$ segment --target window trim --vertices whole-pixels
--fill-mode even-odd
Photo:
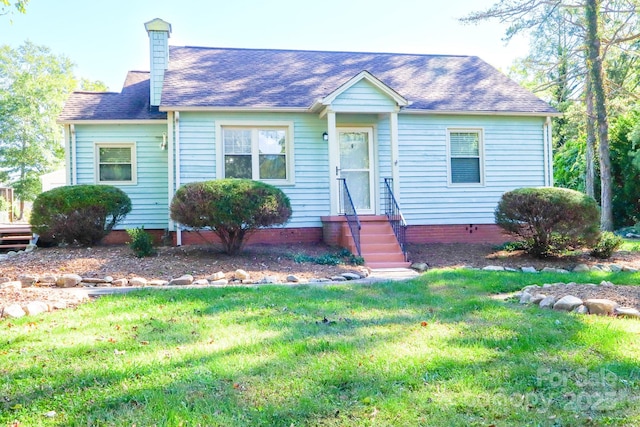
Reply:
[[[295,185],[294,137],[294,122],[290,121],[270,121],[248,120],[234,121],[236,120],[222,120],[216,122],[216,171],[215,175],[217,179],[225,179],[225,157],[223,135],[224,128],[245,128],[252,131],[264,129],[283,129],[286,133],[286,153],[285,158],[286,166],[286,179],[259,179],[259,168],[252,167],[253,175],[252,179],[277,186],[286,186]],[[252,136],[252,165],[259,160],[256,156],[255,160],[253,155],[258,156],[258,152],[257,141],[254,141]]]
[[[485,186],[485,166],[484,139],[484,128],[468,127],[462,127],[460,128],[447,128],[446,131],[447,178],[449,187],[480,187]],[[451,133],[477,133],[479,140],[479,148],[478,152],[479,166],[479,182],[469,183],[456,183],[452,182],[452,158],[456,158],[451,156]],[[461,158],[472,158],[470,157],[458,157]]]
[[[137,144],[134,142],[94,142],[94,154],[95,158],[94,167],[94,180],[96,184],[109,185],[137,185]],[[100,180],[100,148],[129,148],[131,151],[131,167],[132,179],[129,181],[106,181]]]

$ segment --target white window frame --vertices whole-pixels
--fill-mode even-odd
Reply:
[[[295,167],[294,156],[294,123],[290,121],[216,121],[216,145],[217,153],[216,176],[219,180],[225,178],[225,158],[223,134],[224,128],[243,128],[252,131],[252,179],[273,185],[282,186],[295,185],[295,180],[294,171]],[[259,130],[263,130],[281,129],[285,131],[286,144],[285,165],[287,179],[259,179],[259,150],[257,138],[254,140],[253,136]]]
[[[94,144],[95,166],[94,175],[96,184],[111,185],[137,185],[137,163],[136,159],[137,145],[135,142],[120,142],[116,143],[106,142],[97,142]],[[131,151],[131,157],[132,179],[129,181],[116,181],[100,180],[100,148],[129,148]]]
[[[455,187],[480,187],[485,185],[485,180],[484,165],[485,161],[484,148],[484,128],[474,128],[447,128],[446,136],[447,160],[447,172],[448,186]],[[479,182],[467,183],[456,183],[452,182],[452,167],[451,142],[450,133],[474,133],[478,134],[479,142],[478,158],[479,160]],[[470,158],[469,156],[459,157],[462,158]]]

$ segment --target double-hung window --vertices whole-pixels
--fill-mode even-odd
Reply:
[[[292,183],[292,175],[291,168],[292,158],[289,126],[238,126],[230,125],[221,127],[222,148],[224,160],[222,164],[225,178],[240,178],[258,180],[279,184]]]
[[[96,167],[96,182],[106,184],[118,184],[123,185],[132,184],[136,184],[136,152],[134,143],[95,143]]]
[[[482,131],[479,129],[449,129],[447,133],[448,140],[449,166],[449,184],[483,184],[483,162]]]

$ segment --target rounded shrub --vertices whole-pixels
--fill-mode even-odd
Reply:
[[[34,202],[30,220],[33,232],[39,235],[39,239],[46,244],[57,244],[61,243],[85,245],[92,245],[97,243],[105,236],[130,212],[132,207],[130,198],[121,190],[115,187],[106,185],[79,185],[59,187],[38,195]]]
[[[594,199],[577,191],[561,188],[520,188],[504,194],[499,202],[495,212],[496,224],[508,232],[522,237],[526,242],[528,252],[537,257],[543,257],[557,255],[568,248],[583,245],[591,246],[597,239],[599,235],[599,209]]]
[[[171,218],[175,221],[189,227],[197,229],[210,229],[219,237],[227,253],[234,254],[240,252],[245,236],[259,228],[283,224],[287,222],[292,212],[289,199],[279,188],[261,182],[245,179],[223,179],[209,181],[189,183],[178,189],[171,203]]]
[[[620,237],[611,232],[607,231],[602,233],[601,234],[598,240],[592,248],[590,252],[591,255],[598,258],[605,259],[610,258],[614,251],[616,251],[622,244],[624,240]]]
[[[154,247],[153,237],[148,232],[144,230],[144,226],[139,228],[129,229],[126,230],[129,236],[130,240],[128,243],[129,246],[138,258],[147,257],[154,255],[156,251]]]

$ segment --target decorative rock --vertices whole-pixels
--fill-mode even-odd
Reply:
[[[536,294],[531,297],[530,303],[534,305],[539,305],[541,301],[543,301],[547,296],[544,294]]]
[[[638,272],[638,269],[632,268],[633,267],[623,266],[622,269],[622,271],[627,272],[634,273]]]
[[[112,278],[114,277],[109,276],[105,276],[103,280],[108,283],[112,283],[114,279]]]
[[[169,282],[165,280],[159,279],[153,279],[155,280],[150,280],[148,283],[149,286],[164,286],[168,285]]]
[[[287,282],[291,282],[296,283],[300,282],[300,278],[295,275],[288,275],[286,278]]]
[[[370,271],[366,268],[364,267],[359,270],[359,274],[360,274],[362,278],[365,278],[369,276],[370,275]]]
[[[582,304],[583,302],[581,299],[571,295],[566,295],[558,300],[553,306],[553,310],[571,311]]]
[[[128,279],[128,285],[130,286],[141,287],[149,285],[147,279],[140,277],[135,277]]]
[[[27,304],[24,308],[25,312],[29,315],[34,316],[32,315],[36,315],[49,311],[48,305],[46,303],[39,301],[35,301],[37,302],[32,302]]]
[[[35,284],[39,281],[39,276],[37,275],[25,274],[18,276],[18,281],[20,281],[23,288],[29,287],[34,285]]]
[[[213,274],[206,278],[209,281],[216,281],[225,278],[225,273],[221,271],[220,271]]]
[[[39,279],[39,283],[43,283],[52,284],[57,282],[58,278],[58,276],[53,274],[43,274]]]
[[[521,294],[519,302],[521,304],[527,304],[531,301],[532,295],[529,293],[525,291]]]
[[[618,305],[616,302],[608,299],[589,299],[583,302],[587,308],[590,314],[603,315],[609,315],[613,314]]]
[[[66,302],[61,301],[57,301],[55,302],[49,303],[48,306],[49,311],[52,311],[56,309],[65,309],[68,307],[67,306]]]
[[[326,278],[313,278],[309,280],[309,283],[326,283],[331,281],[330,279]]]
[[[500,266],[495,266],[489,265],[491,266],[487,266],[481,269],[484,271],[503,271],[505,270],[504,267]]]
[[[128,279],[124,278],[119,279],[113,280],[112,285],[113,286],[118,287],[127,286],[128,284]]]
[[[616,307],[614,311],[614,314],[620,317],[636,318],[640,318],[640,311],[634,308],[626,307]]]
[[[217,280],[208,282],[211,284],[209,285],[215,285],[219,286],[222,285],[226,285],[228,284],[228,280],[226,279],[221,279]]]
[[[523,291],[528,292],[530,292],[532,290],[538,290],[542,288],[538,285],[529,285],[525,287],[524,286]]]
[[[194,280],[193,276],[188,274],[170,280],[169,285],[181,286],[188,285],[192,284]]]
[[[425,263],[422,262],[418,263],[414,263],[409,267],[419,272],[423,272],[427,270],[428,270],[429,266]]]
[[[540,301],[539,306],[540,308],[547,309],[552,309],[557,300],[555,296],[548,296],[546,297]]]
[[[614,285],[613,283],[609,281],[603,281],[605,280],[601,281],[600,286],[605,287],[613,287]]]
[[[8,282],[0,283],[0,289],[13,289],[17,290],[22,288],[22,286],[21,282],[17,281],[10,281]]]
[[[572,312],[579,314],[587,314],[589,313],[587,308],[585,305],[581,305],[575,308],[574,308]]]
[[[601,267],[597,265],[593,265],[595,266],[591,266],[590,271],[597,272],[602,271]]]
[[[512,272],[516,272],[518,271],[514,268],[509,267],[505,267],[505,271]]]
[[[240,269],[237,269],[234,273],[234,277],[239,280],[248,280],[250,279],[250,275],[244,270]]]
[[[7,277],[0,277],[0,284],[5,283],[11,281],[11,279]]]
[[[192,285],[201,286],[207,286],[210,284],[208,280],[206,279],[200,279],[192,282]]]
[[[331,279],[331,281],[335,281],[339,282],[343,281],[347,281],[347,279],[345,277],[341,276],[332,276]]]
[[[611,272],[616,273],[618,273],[622,271],[622,267],[616,264],[613,264],[609,266]]]
[[[349,272],[345,272],[347,273],[342,273],[341,276],[348,280],[357,280],[361,278],[361,276],[357,274]]]
[[[5,307],[2,313],[3,318],[4,317],[13,318],[18,318],[23,317],[27,314],[26,313],[19,304],[12,304],[10,305]]]
[[[99,284],[103,284],[108,282],[101,278],[84,278],[83,277],[82,282],[86,283]]]
[[[55,284],[59,287],[61,287],[68,288],[77,286],[82,280],[82,279],[79,275],[75,274],[64,274],[63,276],[59,277]]]
[[[577,272],[575,273],[582,272],[588,272],[590,269],[588,265],[584,264],[578,264],[573,268],[573,272]]]
[[[522,267],[521,270],[522,272],[529,273],[538,273],[538,271],[533,267]]]

